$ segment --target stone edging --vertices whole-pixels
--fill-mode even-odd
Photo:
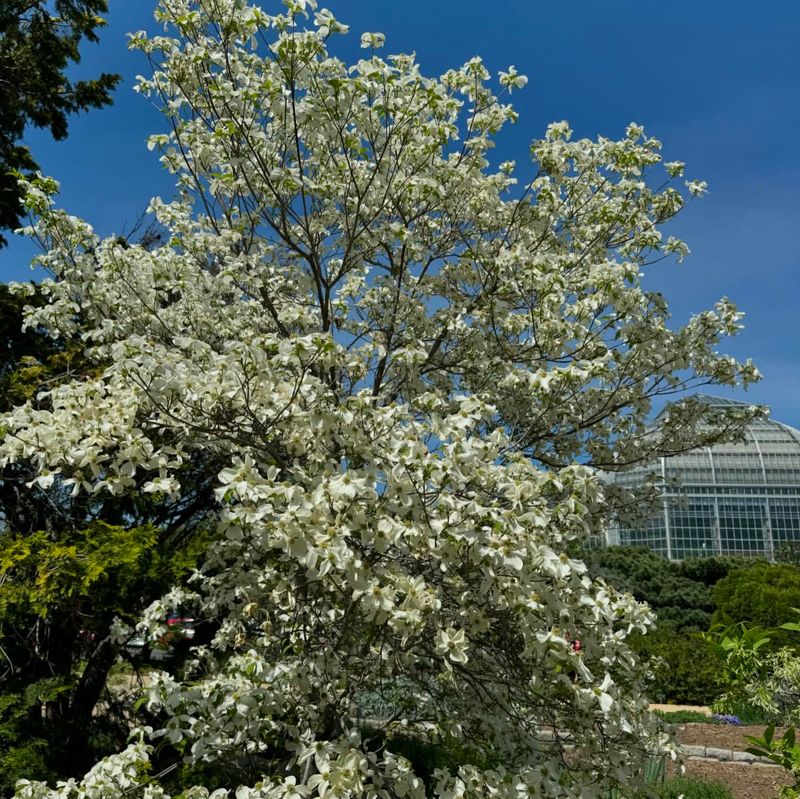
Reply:
[[[706,760],[713,760],[723,762],[736,762],[757,765],[766,765],[775,767],[779,767],[767,758],[751,754],[747,752],[741,751],[693,745],[683,745],[679,748],[683,754],[690,758],[694,758]]]

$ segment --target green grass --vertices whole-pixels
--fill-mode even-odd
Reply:
[[[753,707],[749,705],[737,705],[720,712],[730,713],[737,716],[744,725],[768,725],[771,721],[762,709]]]
[[[686,710],[670,711],[655,710],[654,714],[671,724],[701,723],[712,724],[720,724],[725,723],[709,715],[706,715],[697,711]],[[765,725],[771,723],[770,719],[765,716],[762,710],[746,706],[740,706],[732,710],[724,710],[725,713],[737,716],[743,725]]]
[[[659,799],[677,799],[681,796],[685,799],[733,799],[732,793],[728,787],[720,783],[696,777],[675,777],[652,787]]]
[[[710,716],[700,712],[688,710],[667,711],[655,710],[655,714],[666,721],[673,724],[698,723],[721,723],[714,719]]]

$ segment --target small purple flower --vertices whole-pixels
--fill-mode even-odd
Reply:
[[[710,717],[715,720],[719,723],[732,725],[741,726],[742,722],[736,715],[726,714],[714,714]]]

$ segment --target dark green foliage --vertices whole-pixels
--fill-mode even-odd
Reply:
[[[729,788],[721,783],[696,777],[685,776],[672,778],[658,785],[654,786],[653,790],[660,799],[700,799],[733,799],[733,795]]]
[[[713,590],[713,598],[716,608],[713,618],[714,623],[726,624],[743,622],[750,626],[755,626],[770,630],[770,649],[776,649],[785,646],[798,646],[798,637],[796,633],[774,629],[796,618],[796,613],[791,609],[800,607],[800,567],[789,564],[770,564],[757,561],[748,568],[732,572],[718,582]]]
[[[673,627],[663,626],[645,636],[639,636],[632,642],[640,656],[655,658],[654,666],[655,680],[649,692],[653,701],[705,705],[714,701],[719,694],[719,665],[700,638],[691,633],[677,633]]]
[[[119,76],[105,73],[92,80],[71,81],[64,73],[69,65],[80,61],[79,46],[82,40],[97,42],[97,30],[106,23],[101,15],[108,11],[107,0],[57,0],[53,3],[42,0],[3,0],[0,4],[0,230],[12,230],[20,226],[19,190],[11,169],[28,175],[37,169],[36,161],[23,142],[26,125],[47,129],[56,140],[65,138],[68,131],[68,115],[110,104],[112,91],[120,80]],[[0,234],[0,247],[8,242]]]
[[[721,557],[668,561],[645,548],[613,547],[590,550],[582,554],[593,577],[601,577],[618,589],[632,593],[637,599],[648,603],[657,614],[657,629],[646,636],[639,636],[631,642],[641,656],[655,658],[656,678],[652,691],[654,700],[706,705],[716,700],[722,691],[723,668],[697,634],[708,630],[715,623],[736,624],[742,623],[771,630],[795,618],[792,608],[800,607],[800,566],[784,563],[775,564],[744,558]],[[770,632],[770,651],[786,645],[798,646],[798,634],[787,630]],[[755,718],[751,709],[741,706],[736,715]]]
[[[656,613],[660,627],[669,626],[676,630],[707,630],[714,609],[711,588],[720,578],[748,563],[745,559],[727,558],[690,559],[683,561],[668,561],[645,548],[629,547],[611,547],[587,551],[583,556],[593,577],[601,577],[620,590],[632,593],[637,600],[647,602]]]
[[[788,563],[796,565],[800,564],[800,541],[785,541],[776,548],[775,558],[778,563]]]
[[[748,568],[758,561],[748,557],[722,556],[716,556],[705,558],[689,558],[674,564],[682,575],[690,580],[712,587],[720,580],[732,572]]]
[[[31,463],[20,462],[0,469],[0,796],[10,794],[17,778],[58,780],[80,774],[105,754],[123,747],[132,722],[131,711],[107,686],[109,673],[119,657],[133,658],[109,633],[115,616],[134,622],[144,608],[184,577],[195,566],[207,542],[202,522],[211,503],[219,463],[200,455],[186,466],[184,493],[178,501],[134,490],[122,498],[105,495],[72,497],[68,487],[57,481],[48,492],[28,484],[36,473]],[[103,365],[86,361],[80,341],[55,340],[36,330],[20,332],[23,305],[41,302],[36,293],[23,299],[0,286],[0,330],[5,338],[0,354],[0,412],[29,400],[38,408],[48,408],[46,390],[75,374],[89,377]],[[209,628],[207,624],[198,630],[199,637]]]
[[[424,782],[427,796],[433,796],[435,783],[434,772],[439,769],[455,774],[461,765],[473,765],[481,769],[495,768],[500,765],[500,759],[469,745],[468,739],[444,738],[429,740],[415,736],[390,733],[385,730],[365,725],[361,730],[363,740],[370,750],[376,752],[387,750],[408,760],[415,775]],[[164,777],[163,782],[173,796],[192,785],[201,784],[212,791],[233,783],[259,780],[263,773],[264,763],[256,758],[236,758],[235,761],[223,762],[219,760],[209,763],[197,763],[181,766]],[[154,770],[166,768],[181,761],[180,753],[166,744],[155,753]],[[264,752],[264,761],[269,761],[269,754]]]
[[[0,404],[0,409],[4,411],[12,407],[11,382],[19,365],[27,359],[31,362],[40,362],[52,354],[53,347],[48,338],[34,331],[22,332],[24,304],[19,297],[12,294],[6,285],[0,283]],[[42,300],[37,296],[26,298],[27,304],[36,305]]]
[[[48,766],[50,743],[46,738],[23,734],[38,712],[40,716],[42,705],[58,700],[70,687],[64,680],[50,678],[31,682],[18,691],[6,688],[0,698],[0,790],[7,792],[14,786],[15,782],[33,773],[40,774],[47,779],[53,779],[56,775]]]
[[[447,738],[434,741],[427,741],[416,737],[397,735],[387,736],[385,732],[364,728],[363,735],[373,749],[377,751],[384,748],[407,759],[411,764],[414,772],[426,785],[428,795],[432,795],[433,779],[434,772],[439,768],[455,774],[461,765],[471,764],[479,768],[493,768],[500,764],[490,754],[476,750],[463,739]]]
[[[601,577],[619,590],[630,592],[639,601],[647,602],[657,615],[657,629],[645,636],[637,636],[632,642],[637,652],[644,657],[654,658],[656,679],[651,690],[653,700],[695,704],[711,703],[719,694],[718,673],[720,667],[697,634],[709,628],[714,610],[713,589],[716,582],[727,575],[752,566],[753,561],[742,558],[718,557],[669,561],[643,547],[611,547],[590,550],[582,554],[593,577]]]

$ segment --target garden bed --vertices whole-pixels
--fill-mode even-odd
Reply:
[[[686,776],[699,777],[724,784],[730,789],[735,799],[777,799],[782,786],[791,784],[792,780],[785,770],[776,766],[769,766],[709,760],[687,759],[684,764]],[[668,775],[677,774],[677,769],[672,765],[668,770]]]
[[[744,751],[749,745],[744,736],[760,737],[766,729],[764,725],[742,725],[691,723],[679,726],[675,737],[679,743],[687,745],[696,745],[729,750]],[[783,732],[783,728],[776,728],[775,735],[780,736]]]
[[[782,786],[792,784],[792,778],[784,769],[774,766],[693,758],[686,758],[684,762],[686,776],[700,777],[722,783],[730,789],[735,799],[777,799]],[[738,725],[703,723],[688,723],[677,727],[676,736],[679,743],[683,745],[713,747],[720,750],[745,751],[749,745],[744,736],[761,736],[765,729],[765,725]],[[669,772],[676,774],[678,769],[671,764]],[[781,734],[783,730],[778,728],[775,735]]]

